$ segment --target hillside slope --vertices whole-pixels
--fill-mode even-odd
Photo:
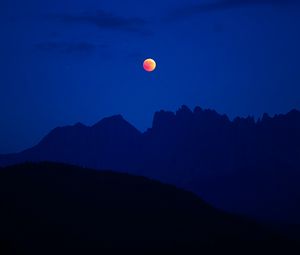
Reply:
[[[0,235],[2,254],[7,254],[3,251],[8,250],[20,254],[64,254],[66,248],[69,254],[81,251],[96,252],[108,247],[111,249],[132,248],[145,252],[153,249],[157,251],[161,249],[177,251],[177,249],[190,250],[195,249],[201,251],[207,248],[218,250],[227,248],[245,251],[250,247],[260,250],[262,245],[272,249],[283,247],[287,244],[281,239],[253,221],[228,214],[215,209],[192,193],[142,177],[138,177],[106,171],[95,171],[62,164],[41,163],[39,164],[24,164],[6,168],[0,170]],[[62,243],[65,248],[61,248]]]

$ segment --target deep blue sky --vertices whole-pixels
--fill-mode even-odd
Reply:
[[[286,112],[293,108],[300,108],[300,5],[298,0],[156,0],[149,1],[133,0],[44,0],[0,0],[0,30],[1,34],[0,49],[0,153],[16,152],[36,144],[44,135],[54,127],[79,122],[90,125],[109,115],[120,113],[140,130],[150,127],[154,111],[161,109],[176,110],[180,105],[185,104],[192,108],[197,105],[206,108],[211,108],[230,117],[252,115],[259,117],[264,111],[271,114]],[[148,57],[153,57],[157,62],[157,70],[153,73],[146,73],[142,68],[142,61]]]

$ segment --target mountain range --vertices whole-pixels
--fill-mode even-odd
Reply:
[[[271,117],[265,113],[261,119],[256,120],[252,117],[230,119],[225,115],[221,115],[212,110],[205,110],[199,107],[192,110],[184,105],[175,112],[163,111],[155,112],[152,127],[142,133],[129,123],[120,115],[105,118],[92,126],[88,126],[78,123],[72,126],[59,127],[54,129],[35,146],[20,153],[0,156],[0,167],[28,161],[32,162],[49,161],[67,163],[97,169],[106,169],[149,177],[194,192],[216,207],[232,212],[249,215],[260,220],[266,220],[279,222],[300,223],[300,121],[300,112],[296,110]]]

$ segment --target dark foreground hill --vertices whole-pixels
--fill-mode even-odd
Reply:
[[[300,224],[300,187],[300,112],[296,110],[271,117],[266,114],[259,120],[250,117],[246,118],[237,118],[231,121],[227,116],[219,114],[211,110],[204,110],[197,106],[193,111],[183,105],[176,113],[163,111],[155,113],[152,127],[142,134],[119,115],[104,119],[92,126],[86,126],[81,124],[56,128],[43,138],[41,142],[32,148],[17,154],[6,155],[0,156],[0,166],[8,165],[28,161],[51,161],[68,163],[98,169],[111,169],[149,177],[193,191],[214,205],[225,210],[245,214],[265,220],[283,221]]]
[[[90,254],[100,252],[105,248],[113,251],[119,250],[123,253],[129,248],[144,254],[151,252],[158,254],[163,251],[167,254],[189,254],[206,250],[215,251],[238,250],[244,254],[249,251],[262,251],[263,247],[271,251],[278,249],[291,249],[291,243],[284,240],[253,221],[221,212],[208,205],[193,193],[188,192],[144,178],[110,172],[95,171],[61,164],[45,163],[38,164],[26,164],[0,169],[0,226],[1,254],[31,254]]]

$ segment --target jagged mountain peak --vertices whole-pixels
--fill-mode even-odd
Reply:
[[[80,122],[78,122],[74,124],[73,127],[82,128],[86,128],[87,126]]]
[[[92,128],[113,127],[114,126],[125,126],[130,127],[135,129],[128,121],[124,119],[122,115],[118,114],[117,115],[109,116],[111,117],[106,117],[101,120],[93,125]]]
[[[91,127],[92,130],[96,130],[96,132],[100,132],[105,130],[105,132],[113,135],[114,134],[123,134],[124,136],[128,135],[133,136],[137,136],[141,135],[141,132],[130,123],[126,120],[124,119],[122,115],[118,114],[120,115],[114,115],[110,117],[107,117],[98,122]]]
[[[111,115],[113,116],[106,117],[102,119],[93,125],[92,127],[95,127],[107,124],[119,124],[128,123],[123,117],[121,114],[117,114],[115,115]]]

